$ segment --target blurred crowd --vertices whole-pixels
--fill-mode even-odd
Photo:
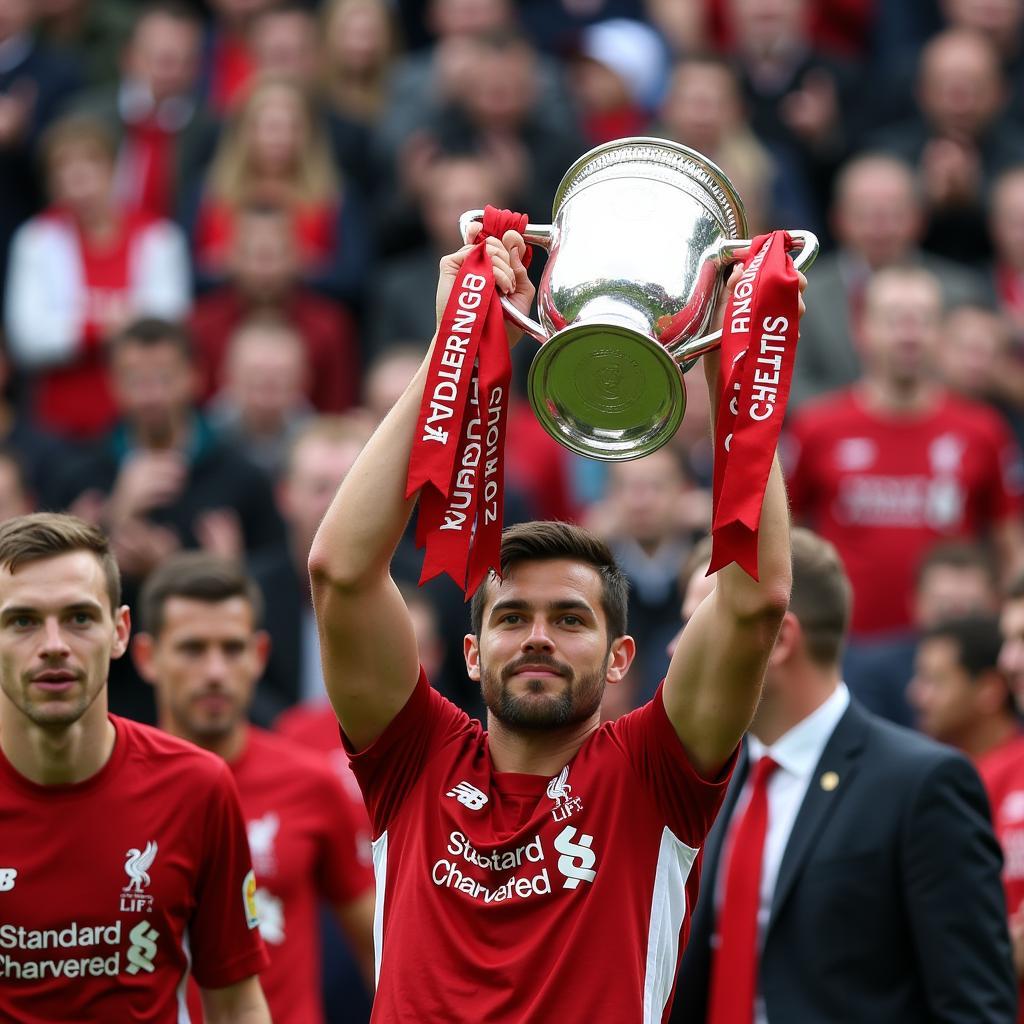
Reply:
[[[256,723],[333,733],[318,717],[323,691],[305,564],[316,525],[363,443],[414,374],[434,330],[437,259],[460,245],[458,215],[491,203],[547,223],[560,176],[588,148],[626,135],[656,135],[696,148],[721,166],[743,197],[752,234],[777,227],[813,229],[824,247],[810,277],[783,452],[795,517],[836,544],[854,585],[854,618],[844,674],[854,696],[892,721],[915,724],[925,688],[909,689],[918,637],[952,615],[994,614],[1024,562],[1024,146],[1024,0],[387,0],[150,2],[120,0],[0,0],[0,518],[34,509],[69,509],[110,531],[132,603],[149,573],[180,548],[242,559],[264,590],[272,651],[251,712]],[[631,582],[630,626],[641,652],[627,685],[610,690],[610,717],[649,698],[664,673],[692,550],[709,529],[711,472],[706,389],[700,370],[689,373],[685,424],[671,444],[642,461],[605,465],[573,458],[543,434],[521,396],[533,342],[514,350],[519,393],[509,428],[506,522],[552,517],[579,521],[609,539]],[[416,589],[421,560],[410,533],[393,564],[417,619],[423,660],[436,687],[472,713],[481,712],[479,693],[467,683],[460,653],[469,615],[458,590],[442,579]],[[124,659],[111,676],[111,710],[152,722],[153,696]]]

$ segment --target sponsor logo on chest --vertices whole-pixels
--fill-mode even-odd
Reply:
[[[442,856],[432,864],[431,879],[436,887],[456,891],[484,904],[495,904],[576,890],[584,883],[590,884],[596,879],[598,855],[594,848],[594,836],[567,824],[552,838],[540,831],[516,845],[479,848],[462,830],[451,830]],[[553,821],[560,823],[583,810],[583,798],[573,793],[567,766],[548,782],[546,796],[554,805],[549,809]],[[454,799],[470,811],[479,812],[489,803],[489,796],[463,779],[446,792],[446,797]]]

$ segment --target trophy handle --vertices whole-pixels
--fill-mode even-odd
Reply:
[[[543,344],[549,340],[549,336],[540,324],[518,310],[506,297],[502,296],[500,302],[506,318],[524,333],[535,339],[538,343]],[[528,223],[523,233],[526,243],[549,249],[551,243],[552,225],[543,225]],[[479,209],[467,211],[459,217],[460,232],[464,243],[467,239],[469,225],[474,222],[482,222],[484,210]]]
[[[719,329],[712,333],[698,338],[689,339],[670,349],[670,353],[684,372],[688,371],[700,356],[719,347],[723,330]],[[820,245],[817,236],[807,230],[794,230],[788,232],[794,243],[796,251],[794,266],[797,271],[802,272],[809,268],[817,257]],[[738,253],[749,248],[752,240],[730,239],[721,242],[716,252],[708,257],[722,267],[730,265],[737,257]]]

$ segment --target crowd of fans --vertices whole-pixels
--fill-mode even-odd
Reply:
[[[330,0],[312,1],[0,0],[0,280],[4,342],[0,360],[0,515],[67,508],[110,532],[132,604],[149,573],[179,548],[243,559],[264,590],[272,651],[250,713],[268,727],[286,711],[300,734],[331,736],[317,717],[324,698],[305,565],[316,524],[366,438],[411,378],[434,330],[437,259],[459,245],[458,215],[491,202],[546,223],[560,176],[589,147],[627,135],[656,135],[697,148],[721,165],[745,200],[752,235],[775,226],[814,229],[824,248],[809,277],[784,453],[795,517],[836,544],[854,584],[854,616],[845,672],[852,692],[874,711],[910,725],[927,701],[922,685],[908,698],[916,640],[952,614],[993,614],[1024,561],[1024,136],[1024,2],[822,0]],[[611,466],[577,460],[544,435],[520,396],[509,424],[506,522],[550,517],[579,521],[608,539],[631,581],[630,624],[641,652],[627,686],[614,688],[613,716],[651,697],[679,623],[681,574],[710,521],[710,451],[705,383],[699,371],[689,374],[686,422],[672,443],[646,460]],[[420,640],[436,686],[471,713],[481,712],[480,694],[465,678],[460,651],[469,616],[457,588],[439,579],[416,592],[421,557],[408,533],[393,567],[423,611]],[[153,696],[125,658],[111,676],[111,710],[153,722]],[[513,353],[520,390],[533,348],[526,341]]]

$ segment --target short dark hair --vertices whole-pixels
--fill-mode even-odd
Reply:
[[[213,604],[240,597],[251,605],[254,628],[262,623],[264,600],[259,587],[238,562],[198,551],[177,553],[146,577],[139,599],[140,629],[156,638],[165,625],[164,617],[166,602],[176,597]]]
[[[193,363],[194,349],[190,332],[183,324],[155,317],[142,317],[131,322],[113,337],[109,344],[109,355],[112,359],[114,354],[127,347],[134,346],[145,348],[152,348],[164,344],[169,344],[176,348],[188,363]]]
[[[852,608],[852,589],[840,556],[832,544],[805,528],[795,527],[791,534],[792,568],[792,584],[790,610],[799,621],[809,658],[818,665],[831,666],[838,664],[843,651]]]
[[[947,619],[925,630],[921,636],[921,641],[936,639],[948,639],[956,646],[958,663],[974,681],[986,671],[996,670],[1003,641],[997,616],[971,615]]]
[[[914,585],[919,588],[927,575],[932,569],[940,567],[962,570],[976,569],[983,574],[990,583],[994,594],[998,591],[998,573],[994,556],[990,548],[983,544],[961,540],[955,540],[932,545],[918,565]]]
[[[1018,600],[1024,598],[1024,573],[1020,573],[1013,579],[1005,589],[1004,598],[1007,600]]]
[[[602,587],[601,601],[607,622],[609,640],[625,635],[627,627],[628,582],[606,542],[581,527],[560,521],[537,521],[512,525],[503,531],[500,552],[500,574],[505,578],[515,566],[523,562],[565,559],[591,565],[601,577]],[[473,594],[471,606],[471,624],[474,634],[480,636],[487,593],[493,574],[489,574]]]
[[[0,525],[0,565],[13,575],[22,565],[78,551],[87,551],[96,556],[104,572],[107,594],[113,612],[121,605],[121,580],[120,571],[105,534],[98,528],[73,515],[63,513],[41,512],[15,517]]]

